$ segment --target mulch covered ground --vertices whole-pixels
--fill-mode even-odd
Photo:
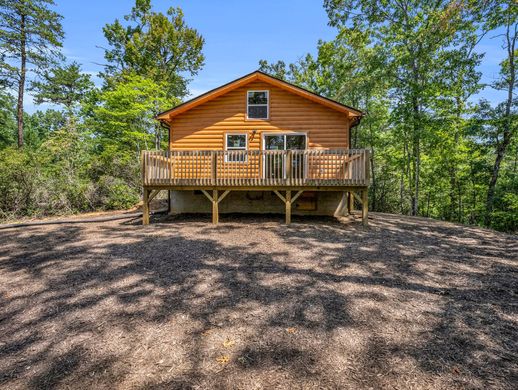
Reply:
[[[53,225],[0,230],[0,388],[13,389],[69,388],[74,389],[276,388],[405,389],[479,388],[512,389],[518,388],[518,237],[485,230],[422,219],[379,214],[372,217],[368,231],[355,221],[295,217],[291,227],[282,225],[282,216],[221,217],[221,225],[213,227],[208,216],[156,220],[145,228],[136,221],[116,221],[88,224]]]

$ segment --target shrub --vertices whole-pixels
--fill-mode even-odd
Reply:
[[[129,208],[137,203],[140,197],[138,192],[123,180],[112,176],[101,176],[98,181],[98,189],[99,201],[102,208],[109,210]]]
[[[37,162],[34,155],[29,151],[9,147],[0,151],[0,211],[2,218],[13,216],[26,215],[32,215],[37,209],[35,190],[38,185],[39,170]]]

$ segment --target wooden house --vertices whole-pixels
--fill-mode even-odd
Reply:
[[[219,212],[272,213],[282,211],[286,212],[286,222],[290,224],[291,214],[339,214],[351,209],[355,198],[362,206],[363,222],[367,223],[367,192],[369,184],[369,155],[367,150],[350,149],[350,130],[362,120],[363,112],[318,95],[258,71],[251,73],[159,114],[156,118],[169,128],[168,151],[145,151],[142,155],[142,165],[144,204],[143,224],[149,223],[149,201],[162,189],[170,192],[171,212],[213,212],[213,222],[217,224]]]

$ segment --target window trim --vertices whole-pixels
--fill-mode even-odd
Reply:
[[[270,118],[269,103],[270,105],[270,97],[269,90],[247,90],[246,97],[246,120],[251,120],[249,121],[256,120],[260,121],[263,120],[269,120]],[[249,104],[249,99],[248,101],[249,93],[251,92],[266,92],[267,102],[266,104]],[[257,106],[259,107],[266,106],[266,114],[267,112],[266,118],[250,118],[249,115],[249,107],[251,106]]]
[[[227,132],[224,134],[225,140],[225,151],[240,150],[248,151],[249,144],[248,139],[248,133],[246,132]],[[243,150],[243,148],[229,147],[228,144],[228,136],[231,135],[241,135],[245,136],[245,146]],[[229,161],[228,159],[228,155],[226,154],[225,153],[224,162],[229,163],[244,163],[248,161],[248,154],[245,155],[245,159],[242,161]]]

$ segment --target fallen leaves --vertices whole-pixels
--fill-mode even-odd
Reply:
[[[225,365],[229,363],[230,361],[230,357],[227,355],[223,355],[218,357],[217,356],[216,361],[220,364]]]
[[[228,348],[230,348],[235,345],[235,341],[231,340],[227,338],[222,344],[223,344],[223,347]]]

